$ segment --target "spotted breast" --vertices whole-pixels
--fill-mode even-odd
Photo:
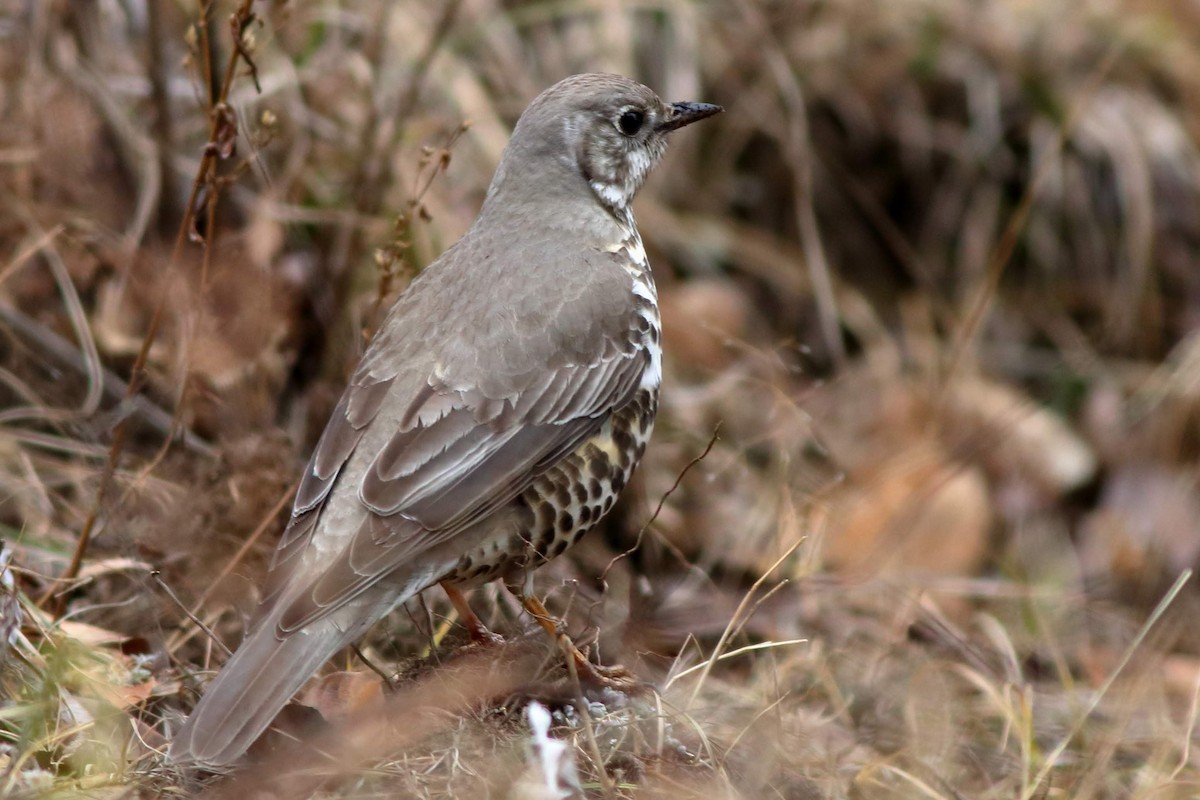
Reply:
[[[598,432],[539,476],[518,498],[515,530],[503,531],[462,556],[446,582],[461,588],[469,588],[502,577],[515,589],[522,586],[533,569],[565,552],[610,511],[644,453],[656,418],[661,377],[661,327],[656,288],[645,251],[631,215],[622,224],[625,235],[607,251],[618,255],[631,279],[630,289],[634,305],[632,338],[646,354],[646,366],[637,390],[628,403],[610,413]]]

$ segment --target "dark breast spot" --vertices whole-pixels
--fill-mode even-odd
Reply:
[[[590,458],[588,462],[588,470],[592,477],[597,480],[592,481],[593,486],[600,480],[608,478],[610,471],[610,466],[608,458],[603,453],[598,453],[595,458]]]

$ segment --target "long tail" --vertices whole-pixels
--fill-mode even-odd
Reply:
[[[228,765],[240,757],[268,726],[286,703],[317,670],[342,647],[355,637],[338,628],[332,619],[325,619],[281,639],[277,637],[274,619],[263,620],[243,643],[209,686],[196,708],[172,741],[168,758],[173,761],[214,767]]]

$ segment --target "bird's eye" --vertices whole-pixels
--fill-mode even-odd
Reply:
[[[628,110],[621,115],[618,121],[618,125],[622,133],[628,136],[632,136],[638,133],[642,126],[644,121],[644,116],[643,112],[636,110]]]

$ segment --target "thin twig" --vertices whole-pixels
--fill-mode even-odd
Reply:
[[[361,333],[366,342],[372,333],[371,326],[377,324],[383,304],[391,294],[395,277],[402,266],[407,266],[410,273],[415,266],[411,260],[412,240],[410,234],[414,219],[423,217],[426,213],[423,201],[437,177],[445,172],[449,165],[453,147],[469,128],[469,124],[463,121],[448,135],[442,145],[436,149],[430,148],[423,154],[414,183],[414,189],[406,204],[406,211],[395,220],[391,243],[377,251],[375,260],[380,273],[375,298],[367,318],[370,322]]]
[[[811,283],[820,328],[834,366],[841,366],[847,358],[842,336],[831,271],[822,241],[814,203],[814,155],[810,134],[804,95],[797,74],[774,32],[756,4],[743,1],[738,5],[761,45],[760,53],[782,97],[787,132],[777,138],[786,156],[793,174],[796,222],[800,235],[805,264]]]
[[[0,301],[0,320],[26,340],[34,344],[41,354],[52,359],[58,367],[83,374],[87,372],[89,366],[77,349],[56,332],[9,305]],[[120,415],[133,415],[155,432],[167,438],[171,438],[175,427],[171,415],[143,395],[137,395],[126,401],[128,385],[121,377],[101,364],[98,377],[105,400],[121,400]],[[51,409],[33,406],[13,408],[0,412],[0,424],[26,419],[61,421],[78,417],[81,412],[75,409]],[[215,454],[214,448],[188,428],[182,426],[179,430],[182,443],[189,449],[202,455],[211,456]]]
[[[673,484],[661,497],[653,513],[640,529],[632,546],[625,551],[613,557],[599,576],[600,583],[604,584],[610,570],[621,560],[630,556],[639,549],[646,533],[659,516],[668,498],[678,489],[687,473],[695,466],[707,457],[718,440],[721,426],[718,421],[706,446],[701,453],[689,461],[678,474]]]
[[[394,691],[396,687],[390,676],[386,674],[384,670],[378,666],[370,659],[363,652],[357,644],[351,644],[350,647],[356,657],[382,680],[388,692]]]
[[[198,614],[214,590],[232,571],[265,532],[294,495],[299,485],[298,480],[284,492],[233,556],[224,566],[217,576],[211,580],[194,604],[189,615]],[[181,633],[167,644],[168,651],[172,651],[190,636]]]
[[[603,794],[607,798],[615,798],[615,788],[605,766],[605,762],[596,738],[588,704],[580,682],[573,644],[566,635],[557,638],[567,665],[571,682],[575,692],[576,709],[582,724],[585,740],[596,767]]]
[[[362,156],[352,180],[355,215],[334,232],[328,260],[328,272],[332,279],[335,318],[329,329],[337,331],[349,329],[349,295],[354,283],[353,266],[363,246],[361,226],[349,223],[351,219],[368,218],[376,215],[382,203],[384,191],[391,179],[390,159],[405,128],[403,124],[419,102],[428,71],[450,32],[463,0],[453,0],[444,4],[425,45],[414,61],[408,82],[390,110],[381,109],[383,103],[372,100],[368,109],[368,117],[361,131],[357,150]],[[389,49],[377,38],[370,43],[376,48],[372,59],[376,74],[381,71],[384,59],[390,57]],[[321,356],[324,370],[333,370],[338,352],[328,347]],[[381,32],[388,28],[385,20],[380,20],[377,29]],[[393,5],[382,4],[382,13],[391,13]],[[331,340],[317,344],[325,348]]]
[[[807,643],[809,639],[790,639],[788,640],[762,642],[745,646],[720,655],[717,660],[722,661],[736,657],[745,653],[774,648]],[[668,691],[675,682],[704,668],[705,664],[701,663],[688,668],[672,676],[665,685],[664,691]]]
[[[149,573],[156,582],[186,616],[215,643],[224,651],[227,657],[231,656],[232,652],[215,634],[212,630],[189,610],[170,587],[161,579],[161,574],[157,569]]]
[[[235,46],[229,58],[217,100],[211,111],[208,145],[203,149],[201,159],[166,271],[169,277],[174,277],[186,238],[193,227],[194,212],[201,190],[207,185],[213,193],[217,192],[216,169],[221,157],[229,154],[219,146],[230,139],[230,113],[226,102],[236,71],[238,61],[247,55],[243,49]],[[101,475],[95,498],[82,527],[72,558],[62,578],[69,581],[77,575],[93,535],[100,512],[113,482],[119,460],[127,438],[129,417],[125,417],[115,425],[106,463]],[[131,370],[126,396],[130,400],[140,392],[145,382],[149,353],[161,326],[172,280],[168,279],[163,283],[145,334]],[[244,0],[232,17],[239,21],[241,31],[256,17],[251,10],[254,0]],[[60,614],[66,601],[66,594],[56,595],[48,589],[38,600],[40,606],[55,597],[51,610],[55,615]],[[207,251],[212,233],[211,227],[203,243]],[[201,8],[206,14],[210,4],[204,3]]]
[[[747,732],[763,717],[774,710],[786,700],[791,694],[792,690],[785,692],[773,702],[758,711],[752,718],[739,732],[725,749],[723,760],[727,763],[731,754],[736,748]]]

